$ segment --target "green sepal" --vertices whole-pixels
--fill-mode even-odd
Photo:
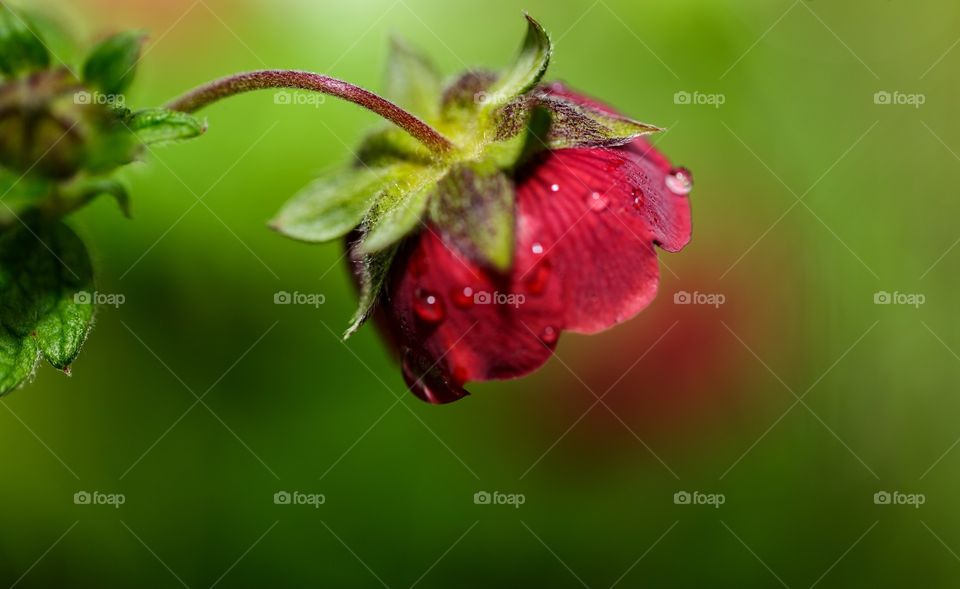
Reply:
[[[427,168],[421,171],[409,174],[395,186],[383,192],[370,212],[364,222],[365,233],[358,250],[363,254],[370,254],[382,251],[393,245],[417,229],[425,213],[431,197],[437,192],[439,181],[445,173],[436,169]]]
[[[490,162],[467,162],[453,166],[447,175],[439,183],[436,196],[431,200],[429,211],[430,218],[446,242],[452,245],[469,258],[501,272],[509,270],[513,260],[515,225],[515,193],[513,184],[501,170]]]
[[[313,243],[329,241],[343,237],[360,224],[383,191],[394,184],[414,167],[399,165],[385,168],[355,167],[340,170],[316,180],[287,202],[269,226],[290,238]]]
[[[490,109],[498,108],[503,105],[534,88],[540,81],[548,69],[552,53],[552,44],[549,36],[540,24],[529,15],[525,15],[528,25],[528,31],[518,56],[512,66],[502,74],[494,84],[487,90],[486,103]]]
[[[407,43],[395,37],[392,41],[387,67],[386,97],[412,113],[428,120],[435,119],[439,113],[442,84],[442,78],[430,60],[410,47]]]
[[[535,105],[531,108],[526,107],[508,115],[510,119],[509,123],[501,122],[498,126],[498,139],[488,145],[483,160],[491,163],[508,173],[514,173],[536,154],[548,149],[548,137],[552,121],[550,113],[544,108]]]
[[[72,230],[60,222],[21,224],[0,234],[0,395],[7,393],[28,378],[41,356],[58,369],[65,370],[75,359],[90,329],[94,312],[92,264],[84,244]]]
[[[529,136],[532,113],[541,110],[549,116],[549,128],[539,135],[542,150],[550,149],[554,150],[584,147],[614,147],[627,144],[641,136],[664,131],[658,127],[545,92],[538,92],[533,95],[523,97],[506,106],[498,113],[497,136],[500,141],[507,141],[526,131]]]
[[[562,149],[582,147],[614,147],[626,144],[641,136],[664,131],[661,128],[610,112],[572,101],[563,97],[539,92],[534,99],[537,106],[549,112],[552,120],[546,142],[548,149]]]
[[[391,126],[371,132],[364,138],[356,152],[356,159],[362,165],[373,168],[399,163],[414,163],[426,166],[432,165],[437,162],[435,155],[419,141],[395,126]]]
[[[125,124],[143,144],[149,145],[169,143],[192,139],[205,133],[207,128],[206,123],[189,114],[161,108],[143,109],[130,114],[126,118]]]
[[[130,31],[117,34],[99,43],[90,54],[83,66],[83,81],[89,87],[110,95],[118,95],[127,89],[134,79],[136,68],[146,36],[143,32]]]
[[[4,2],[0,2],[0,74],[7,76],[15,76],[24,72],[40,70],[47,68],[50,62],[49,52],[37,32],[34,26],[29,23],[26,16],[13,10]]]
[[[389,275],[390,268],[400,245],[394,245],[382,251],[370,254],[364,254],[355,249],[350,253],[355,259],[360,259],[359,270],[360,295],[357,309],[351,319],[350,325],[343,335],[344,340],[348,339],[359,330],[369,317],[381,295]]]
[[[131,209],[131,201],[127,187],[120,181],[114,178],[104,177],[95,177],[93,178],[80,178],[63,188],[60,193],[60,198],[65,201],[64,206],[70,211],[79,209],[102,195],[110,196],[115,200],[123,215],[128,218],[132,218]]]

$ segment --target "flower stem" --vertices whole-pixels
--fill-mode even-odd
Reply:
[[[444,155],[453,150],[454,146],[448,139],[422,120],[391,102],[371,92],[352,84],[330,77],[309,72],[288,70],[262,70],[228,76],[194,89],[167,104],[168,109],[191,113],[220,100],[239,94],[262,89],[279,88],[309,90],[337,97],[361,106],[389,120],[417,139],[437,155]]]

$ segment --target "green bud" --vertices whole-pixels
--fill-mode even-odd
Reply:
[[[97,89],[108,95],[117,95],[126,90],[133,80],[143,44],[147,36],[141,32],[130,31],[118,34],[103,41],[95,47],[83,66],[83,81],[88,87]]]
[[[77,104],[74,95],[82,90],[65,70],[38,73],[0,85],[0,164],[20,174],[32,173],[42,176],[61,179],[73,176],[84,162],[83,143],[87,130],[83,120],[91,116],[92,105]]]

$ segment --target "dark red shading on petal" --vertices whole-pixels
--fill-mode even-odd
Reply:
[[[467,395],[462,385],[467,382],[520,377],[537,369],[548,360],[562,330],[596,333],[628,319],[646,307],[655,297],[660,274],[654,244],[672,251],[680,250],[690,239],[690,210],[687,196],[673,193],[666,187],[672,164],[642,138],[629,145],[610,149],[571,149],[542,153],[517,174],[517,242],[513,267],[509,275],[500,275],[475,263],[443,241],[435,229],[426,229],[408,242],[395,261],[381,306],[385,327],[404,359],[404,377],[414,394],[431,403],[453,402]]]
[[[435,230],[423,230],[395,261],[394,271],[383,305],[387,327],[394,337],[403,357],[407,382],[419,379],[430,391],[425,393],[419,385],[412,388],[417,395],[433,402],[446,402],[462,398],[462,384],[468,381],[509,378],[529,373],[539,367],[550,357],[557,338],[540,338],[539,334],[559,334],[563,301],[557,297],[559,290],[540,289],[522,290],[513,277],[502,277],[472,262],[443,242]],[[529,268],[537,256],[518,252],[517,257]]]

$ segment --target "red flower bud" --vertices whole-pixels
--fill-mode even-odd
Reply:
[[[577,148],[545,151],[516,172],[516,239],[512,269],[504,275],[476,263],[442,238],[438,228],[429,226],[402,249],[394,263],[380,307],[381,325],[402,352],[406,382],[417,396],[432,403],[450,402],[465,397],[464,382],[520,377],[535,370],[549,359],[562,331],[596,333],[631,318],[648,305],[656,295],[659,273],[654,244],[674,253],[686,246],[692,234],[688,195],[692,186],[690,172],[674,166],[643,137],[616,148]],[[571,93],[560,85],[550,85],[548,92],[613,113],[607,106]]]

